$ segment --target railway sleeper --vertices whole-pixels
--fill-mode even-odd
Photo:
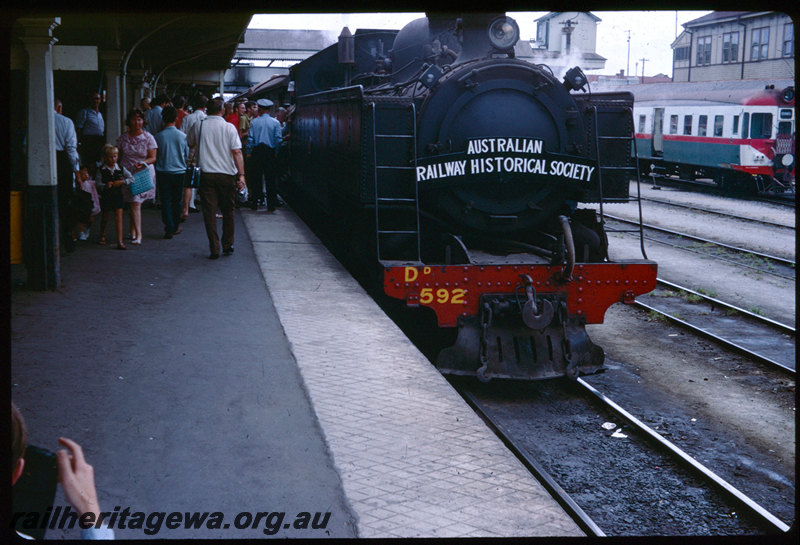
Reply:
[[[565,376],[575,379],[582,374],[595,373],[603,368],[604,354],[602,348],[594,344],[589,337],[582,319],[568,315],[563,297],[541,297],[537,303],[540,308],[551,306],[557,309],[549,323],[535,330],[527,326],[523,318],[523,309],[513,295],[503,294],[488,294],[481,297],[481,316],[460,317],[457,339],[453,345],[440,351],[436,363],[437,368],[444,374],[476,376],[483,381],[499,378],[522,380],[540,380]]]

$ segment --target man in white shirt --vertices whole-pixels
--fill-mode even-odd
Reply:
[[[56,97],[55,102],[54,124],[57,173],[59,229],[60,245],[68,252],[73,252],[75,244],[72,238],[72,230],[73,216],[70,204],[74,190],[74,177],[80,169],[77,148],[77,137],[73,121],[62,114],[63,106],[62,101]]]
[[[200,185],[199,190],[205,226],[209,242],[210,259],[217,259],[220,255],[220,241],[223,255],[232,255],[234,248],[234,215],[237,192],[245,187],[244,165],[241,142],[237,128],[223,118],[224,103],[221,98],[209,100],[206,105],[207,118],[193,127],[187,136],[187,142],[190,148],[199,147],[198,165],[201,169]],[[222,236],[221,241],[217,233],[216,215],[218,206],[223,216]]]

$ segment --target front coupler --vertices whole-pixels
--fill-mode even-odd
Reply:
[[[441,351],[435,364],[444,374],[473,375],[484,381],[496,378],[538,380],[564,376],[575,378],[580,374],[591,374],[602,368],[604,357],[603,349],[591,342],[585,329],[585,318],[578,316],[569,316],[565,299],[557,295],[536,297],[528,293],[528,299],[524,304],[513,294],[485,294],[480,297],[480,316],[467,316],[459,318],[459,331],[454,345]]]

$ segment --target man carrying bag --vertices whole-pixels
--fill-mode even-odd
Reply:
[[[200,135],[200,127],[194,126],[188,135],[187,142],[190,147],[203,146],[197,163],[201,170],[199,190],[204,222],[209,243],[210,259],[219,259],[221,249],[224,255],[231,255],[234,250],[234,214],[238,190],[245,186],[244,165],[241,142],[237,129],[222,117],[224,107],[222,99],[210,99],[206,106],[207,119],[203,123],[202,135]],[[216,215],[218,208],[222,214],[222,239],[218,236]]]

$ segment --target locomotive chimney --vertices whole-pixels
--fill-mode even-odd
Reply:
[[[347,26],[345,26],[342,30],[338,38],[338,62],[341,64],[355,64],[354,53],[354,38]]]

